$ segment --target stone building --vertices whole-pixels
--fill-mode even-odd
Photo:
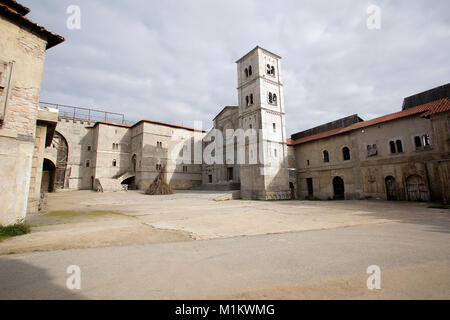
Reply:
[[[292,135],[290,145],[295,154],[298,195],[299,199],[371,199],[426,201],[440,201],[448,203],[450,198],[449,174],[450,154],[450,115],[449,84],[406,98],[401,111],[364,122],[356,115],[342,119]]]
[[[49,164],[44,171],[45,175],[51,183],[43,183],[44,192],[60,189],[90,189],[108,191],[120,191],[124,183],[132,188],[146,189],[162,169],[166,172],[167,182],[175,189],[188,189],[199,186],[205,189],[240,189],[242,198],[255,199],[287,199],[291,198],[287,165],[287,149],[285,127],[284,100],[282,90],[280,57],[257,46],[237,62],[238,68],[238,86],[239,106],[226,106],[214,119],[214,129],[219,130],[225,137],[215,150],[215,154],[223,154],[222,162],[207,164],[202,157],[204,149],[208,147],[213,130],[207,133],[189,127],[149,120],[142,120],[132,125],[71,117],[67,117],[64,113],[60,115],[53,143],[45,152],[45,162]],[[239,140],[236,134],[232,140],[226,139],[226,133],[229,128],[234,131],[252,129],[258,133],[256,144],[264,151],[258,155],[256,150],[252,156],[259,157],[259,162],[252,164],[245,160],[243,164],[237,161]],[[252,153],[252,146],[248,140],[244,141],[246,154]],[[233,150],[232,159],[228,158],[227,150]]]
[[[25,218],[27,207],[31,210],[37,210],[39,201],[44,149],[51,141],[57,118],[56,113],[38,107],[39,98],[46,51],[64,41],[62,37],[51,32],[26,17],[30,10],[13,0],[0,0],[0,151],[0,174],[2,181],[0,188],[0,200],[2,207],[0,214],[0,225],[7,225],[17,223]]]

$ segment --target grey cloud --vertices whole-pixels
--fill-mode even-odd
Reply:
[[[328,1],[166,1],[93,1],[81,0],[77,2],[82,11],[82,30],[66,30],[66,7],[74,1],[43,0],[39,1],[21,0],[32,9],[30,17],[68,39],[65,43],[48,51],[41,100],[94,107],[124,113],[128,119],[149,118],[162,121],[191,125],[196,120],[202,120],[205,127],[210,127],[212,118],[226,105],[235,105],[237,101],[235,61],[257,44],[282,56],[288,134],[348,115],[356,113],[366,119],[399,110],[403,97],[448,82],[450,45],[449,6],[448,1],[392,1],[358,1],[354,0]],[[373,3],[382,8],[382,30],[372,31],[366,28],[366,8]]]

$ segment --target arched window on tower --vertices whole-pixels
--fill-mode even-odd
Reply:
[[[273,103],[276,104],[277,104],[277,95],[275,94],[273,94]]]
[[[250,105],[254,104],[253,103],[253,94],[250,94]]]
[[[266,73],[270,75],[271,71],[271,67],[268,63],[267,66]]]
[[[246,96],[245,100],[246,98],[246,106],[249,106],[249,96]]]
[[[248,69],[248,76],[251,76],[252,74],[252,66],[250,65]]]
[[[275,74],[275,67],[273,66],[271,66],[270,74],[274,76]]]
[[[248,77],[249,76],[249,72],[247,68],[246,67],[244,73],[245,71],[245,76]]]
[[[271,103],[272,105],[273,101],[272,93],[270,93],[269,91],[268,99],[269,103]]]

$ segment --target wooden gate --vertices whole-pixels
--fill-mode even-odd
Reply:
[[[345,187],[344,180],[340,177],[335,177],[333,180],[334,198],[336,200],[344,200],[345,198]]]
[[[418,175],[412,175],[407,178],[406,182],[406,186],[408,198],[409,201],[429,201],[429,193],[427,185],[424,182],[422,178]]]
[[[52,142],[57,150],[57,160],[55,174],[55,189],[64,189],[66,186],[66,177],[67,173],[66,171],[67,167],[68,153],[68,147],[67,143],[65,139],[62,135],[55,131],[53,142]]]
[[[389,176],[385,178],[386,192],[387,196],[387,200],[398,200],[397,195],[395,182],[395,178],[391,176]]]

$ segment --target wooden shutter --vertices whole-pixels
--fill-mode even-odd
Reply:
[[[6,62],[0,60],[0,125],[4,120],[9,96],[11,88],[13,68],[14,62],[10,63]]]

